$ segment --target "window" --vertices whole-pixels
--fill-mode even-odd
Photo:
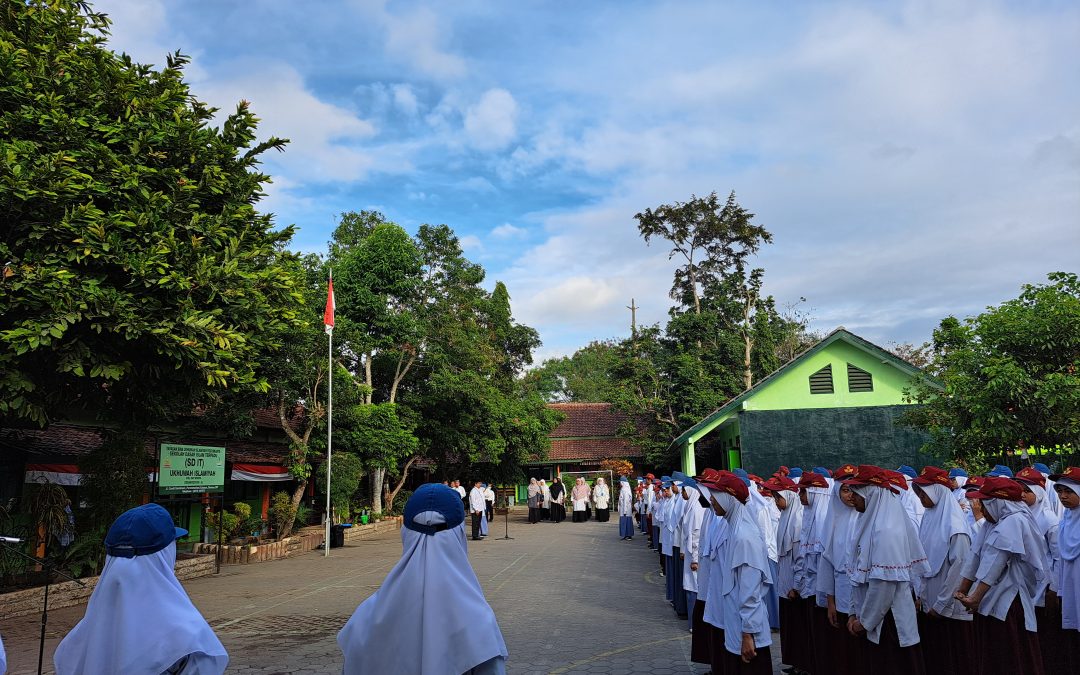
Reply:
[[[834,393],[831,366],[830,364],[813,373],[809,378],[810,394],[830,394]]]
[[[873,392],[873,385],[872,374],[849,363],[847,364],[848,384],[849,392],[853,393],[866,392]]]

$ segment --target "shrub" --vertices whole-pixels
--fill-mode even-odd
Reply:
[[[274,527],[275,533],[280,533],[285,531],[287,525],[294,522],[299,522],[300,518],[300,509],[307,509],[305,505],[301,504],[299,508],[293,505],[291,496],[286,491],[281,491],[274,494],[272,498],[269,513],[271,521]]]

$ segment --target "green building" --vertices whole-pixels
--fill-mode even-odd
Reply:
[[[919,467],[931,461],[919,452],[929,436],[898,423],[908,403],[904,391],[917,379],[930,379],[919,368],[841,327],[680,435],[673,442],[681,451],[683,472],[694,476],[698,466],[722,469],[744,468],[750,472],[768,475],[781,465],[834,468],[846,462],[874,464],[891,468],[904,464]]]

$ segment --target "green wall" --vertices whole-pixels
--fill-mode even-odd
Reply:
[[[771,410],[857,407],[862,406],[883,406],[904,404],[903,391],[911,382],[910,376],[893,366],[842,340],[836,340],[821,351],[792,366],[789,370],[757,391],[744,402],[743,410]],[[848,391],[847,366],[848,362],[872,374],[874,391],[854,393]],[[830,363],[832,367],[834,394],[810,394],[809,376]]]
[[[874,406],[870,407],[764,411],[748,411],[740,414],[743,465],[747,470],[764,476],[773,472],[781,465],[798,466],[808,469],[821,465],[832,470],[845,463],[872,464],[892,469],[904,464],[912,465],[918,470],[935,459],[921,454],[920,449],[928,439],[927,433],[896,424],[908,406]]]

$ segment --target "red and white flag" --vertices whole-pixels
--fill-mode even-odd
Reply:
[[[324,319],[325,333],[332,334],[334,323],[334,318],[336,306],[333,287],[332,276],[329,279],[327,300],[324,315]]]

